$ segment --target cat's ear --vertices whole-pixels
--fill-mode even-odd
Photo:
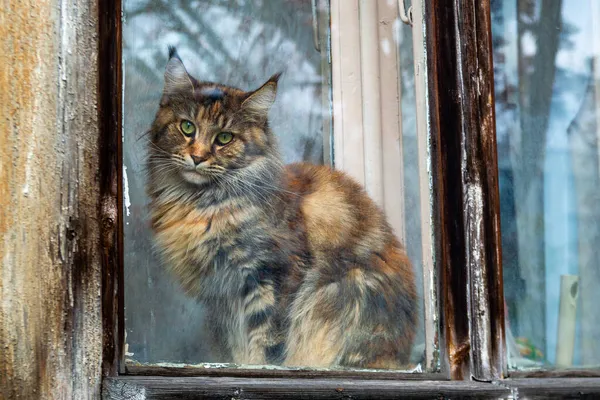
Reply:
[[[246,111],[249,115],[263,119],[267,118],[269,110],[274,102],[276,97],[278,81],[282,73],[278,73],[274,75],[265,83],[259,88],[251,93],[242,103],[242,109]]]
[[[180,57],[179,56],[175,47],[169,45],[169,60],[165,69],[164,78],[165,81],[163,93],[163,103],[171,95],[185,91],[193,92],[194,88],[192,81],[192,78],[188,73]]]

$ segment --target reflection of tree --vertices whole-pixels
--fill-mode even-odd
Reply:
[[[186,61],[188,67],[197,68],[204,72],[208,70],[210,75],[197,76],[201,79],[215,80],[244,88],[250,88],[279,70],[296,71],[284,77],[284,89],[308,90],[313,92],[308,115],[301,116],[305,122],[303,128],[319,128],[323,110],[319,101],[322,88],[318,76],[309,74],[301,70],[303,63],[317,64],[319,57],[312,46],[312,19],[308,0],[281,0],[274,8],[274,3],[269,1],[209,0],[198,1],[178,0],[150,0],[136,3],[130,7],[125,1],[125,18],[130,23],[138,18],[158,26],[151,32],[155,37],[144,38],[149,44],[141,54],[130,49],[129,41],[125,40],[126,67],[131,67],[134,74],[152,78],[152,90],[147,91],[148,96],[144,100],[155,101],[153,94],[160,90],[161,79],[166,55],[166,46],[156,45],[168,35],[176,34],[177,42],[185,44],[184,48],[192,50],[193,59]],[[322,149],[314,146],[313,140],[320,133],[313,131],[308,132],[298,129],[289,133],[293,140],[293,146],[284,149],[295,154],[290,158],[300,158],[305,155],[307,160],[318,162],[322,160]],[[220,10],[226,13],[223,20],[207,18],[207,11],[213,12]],[[222,21],[228,23],[227,36],[222,35]],[[319,107],[312,107],[316,101]],[[292,123],[288,127],[299,125]]]
[[[550,115],[550,110],[556,70],[555,61],[559,46],[560,33],[563,29],[561,18],[561,12],[562,0],[542,1],[540,6],[536,0],[519,1],[518,37],[523,38],[528,35],[534,36],[536,44],[536,50],[533,55],[526,54],[523,49],[521,40],[519,48],[519,77],[521,140],[520,148],[514,149],[515,165],[519,167],[520,190],[526,190],[534,181],[541,180],[546,139]],[[535,18],[536,5],[541,7],[539,18]]]
[[[555,61],[558,50],[561,21],[561,10],[562,0],[542,1],[539,19],[533,24],[533,13],[537,5],[535,1],[519,1],[519,14],[524,16],[518,19],[518,34],[521,39],[527,34],[534,35],[537,44],[535,54],[529,57],[524,54],[522,44],[519,46],[520,120],[520,146],[512,148],[513,152],[512,160],[515,186],[515,199],[517,206],[518,251],[521,276],[528,286],[529,295],[521,299],[522,303],[519,308],[519,326],[521,334],[531,338],[540,348],[545,349],[545,281],[544,200],[544,190],[543,169],[553,87],[556,72]]]
[[[278,92],[278,99],[271,114],[271,121],[287,159],[318,161],[322,160],[321,122],[324,111],[321,102],[320,56],[313,47],[310,0],[259,1],[251,0],[125,0],[124,50],[123,51],[125,84],[124,103],[124,164],[127,168],[128,186],[131,205],[126,211],[124,231],[125,259],[125,303],[127,338],[134,359],[147,362],[165,361],[194,362],[227,361],[212,353],[203,325],[203,309],[192,299],[186,297],[153,256],[151,234],[147,226],[143,172],[142,168],[147,138],[143,136],[154,116],[162,88],[167,44],[175,44],[186,61],[186,65],[199,79],[218,81],[248,90],[278,71],[286,70]]]
[[[495,44],[495,61],[501,68],[507,61],[513,60],[518,63],[515,70],[507,71],[505,75],[499,74],[496,83],[499,92],[496,96],[498,120],[502,121],[503,113],[516,119],[517,124],[509,124],[509,131],[499,132],[499,153],[509,164],[501,165],[502,189],[504,202],[502,211],[503,255],[506,294],[511,319],[518,330],[517,334],[530,338],[537,347],[545,348],[545,297],[544,192],[543,171],[553,89],[557,70],[555,62],[560,43],[567,44],[569,30],[564,30],[561,18],[562,0],[543,1],[537,0],[516,0],[517,38],[509,38],[510,30],[503,39],[497,38]],[[492,6],[496,16],[500,15],[500,9],[507,6],[505,1],[493,1]],[[518,74],[517,82],[504,80],[512,72]],[[533,49],[524,47],[526,40],[534,45]],[[507,44],[508,40],[516,41],[511,49]],[[494,22],[510,23],[496,18]],[[506,218],[515,213],[514,218]]]
[[[600,82],[591,78],[581,107],[569,129],[576,194],[577,206],[576,210],[578,223],[578,255],[579,267],[581,308],[579,312],[581,323],[581,346],[582,350],[581,359],[583,365],[598,365],[600,358],[600,313],[597,308],[600,303],[600,266],[600,167],[599,162],[600,128],[597,123],[599,110],[598,86]]]

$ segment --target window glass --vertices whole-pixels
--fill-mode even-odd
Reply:
[[[421,371],[435,367],[433,338],[425,339],[426,326],[433,326],[433,317],[424,318],[424,287],[423,266],[431,254],[422,252],[421,220],[430,210],[421,211],[419,165],[425,165],[417,141],[411,28],[399,22],[396,2],[379,1],[359,10],[357,2],[294,0],[277,1],[241,0],[168,1],[158,0],[125,0],[124,5],[123,48],[124,94],[124,216],[126,365],[194,365],[210,367],[268,364],[289,367],[346,367]],[[263,210],[267,218],[295,221],[289,237],[268,236],[280,230],[257,231],[258,221],[243,226],[249,233],[236,240],[240,227],[215,239],[210,249],[196,250],[188,235],[197,235],[207,208],[192,208],[167,222],[153,214],[157,196],[172,188],[155,189],[177,167],[167,162],[178,139],[193,151],[209,129],[218,129],[206,153],[222,163],[229,141],[243,143],[248,158],[233,167],[243,171],[254,160],[265,156],[261,148],[250,154],[262,132],[251,138],[239,131],[256,129],[266,112],[284,164],[307,162],[343,170],[363,187],[375,202],[364,210],[353,200],[361,190],[343,181],[327,181],[334,172],[290,172],[284,183],[260,169],[237,186],[223,182],[223,193],[248,196],[252,199],[227,211],[233,221],[273,201],[278,205]],[[240,301],[223,295],[236,286],[236,277],[186,277],[179,267],[193,274],[211,249],[215,250],[210,263],[216,272],[236,257],[252,269],[256,260],[268,259],[271,264],[242,282],[238,292],[250,296]],[[198,104],[213,112],[212,106],[228,96],[240,100],[230,105],[244,120],[230,115],[232,129],[217,118],[205,126]],[[172,232],[171,246],[187,243],[183,255],[188,264],[172,267],[174,254],[166,254],[157,238],[157,224],[182,226]],[[172,85],[192,85],[196,105],[171,106],[183,98],[165,88],[165,69]],[[283,253],[301,267],[283,274],[272,271],[290,266],[268,255]],[[297,362],[289,361],[294,346],[285,339],[294,328],[301,353]],[[269,78],[280,71],[275,100],[269,111]],[[283,205],[302,207],[302,219],[291,218]],[[305,252],[291,253],[286,243],[307,242]],[[168,127],[159,132],[150,128],[157,114]],[[407,250],[395,250],[394,240],[384,235],[392,230]],[[373,40],[375,62],[358,50],[368,46]],[[169,59],[168,46],[175,46],[182,65]],[[343,228],[355,233],[337,237],[335,232],[346,221],[355,221]],[[247,97],[239,97],[216,83],[242,89]],[[254,340],[263,344],[265,357],[254,355]],[[206,160],[189,150],[190,161],[201,166]],[[219,226],[216,217],[201,226],[207,231]],[[245,240],[252,242],[265,233],[268,243],[246,245]],[[182,185],[193,184],[199,194],[204,184],[183,179]],[[303,174],[318,183],[302,186]],[[167,208],[183,207],[178,196]],[[251,330],[255,339],[237,343]],[[163,134],[181,134],[170,143]],[[184,120],[178,113],[195,113]],[[198,81],[178,79],[189,75]],[[318,216],[316,223],[306,215]]]
[[[600,299],[600,251],[600,200],[599,161],[600,118],[599,95],[600,3],[594,0],[549,1],[531,0],[505,1],[495,0],[492,4],[497,130],[501,205],[502,250],[506,307],[507,344],[510,368],[564,368],[600,365],[600,314],[597,310]]]

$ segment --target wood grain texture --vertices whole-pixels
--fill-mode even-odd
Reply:
[[[103,388],[103,400],[120,400],[183,399],[187,400],[198,399],[352,399],[395,399],[399,398],[422,399],[441,399],[450,398],[473,399],[489,399],[508,398],[511,392],[506,386],[474,382],[422,381],[386,381],[344,380],[262,379],[224,378],[204,378],[121,377],[107,379]]]
[[[97,72],[97,6],[96,1],[4,0],[0,9],[0,36],[2,40],[2,60],[0,67],[0,264],[0,398],[5,399],[86,399],[99,397],[101,355],[99,217],[98,159]]]
[[[497,151],[495,124],[495,110],[490,1],[455,0],[456,29],[459,49],[457,85],[461,110],[460,127],[460,139],[464,146],[461,157],[462,167],[462,194],[464,203],[463,214],[465,226],[465,241],[468,249],[466,261],[469,269],[470,319],[472,361],[472,376],[478,380],[493,380],[502,378],[505,374],[504,303],[502,279],[500,209]]]
[[[256,378],[268,378],[272,379],[285,378],[320,379],[331,379],[335,378],[339,379],[384,380],[443,380],[447,378],[441,373],[416,373],[393,371],[338,370],[321,370],[299,369],[288,370],[282,369],[236,368],[201,368],[196,366],[182,367],[145,366],[137,366],[127,365],[125,375],[134,376],[193,377],[233,377]]]
[[[123,222],[122,213],[123,207],[122,168],[122,83],[121,42],[122,44],[121,15],[114,10],[120,10],[122,6],[121,0],[106,0],[99,3],[99,66],[99,79],[102,83],[99,88],[99,117],[101,137],[100,155],[101,165],[100,181],[102,237],[102,315],[103,341],[102,370],[103,376],[116,376],[123,363],[124,323],[123,246]]]
[[[508,399],[512,400],[525,399],[597,399],[600,395],[600,378],[542,379],[510,379],[488,383],[468,381],[394,381],[334,380],[268,379],[217,378],[120,377],[107,379],[103,387],[103,400],[200,399],[338,399],[395,399],[399,398],[422,399]]]
[[[559,378],[547,378],[543,379],[521,379],[507,380],[502,383],[511,388],[513,394],[513,398],[520,399],[544,400],[553,399],[596,399],[600,398],[600,378],[567,378],[563,379]]]
[[[592,369],[574,368],[572,369],[566,369],[560,370],[556,369],[546,370],[524,371],[509,371],[508,373],[511,379],[536,378],[600,378],[600,369]]]
[[[451,2],[438,1],[425,3],[425,25],[427,32],[428,66],[431,76],[429,82],[433,181],[437,192],[434,198],[434,208],[438,213],[439,234],[440,296],[443,310],[441,319],[442,337],[446,344],[442,355],[448,362],[452,379],[473,379],[489,381],[502,378],[505,366],[504,317],[501,259],[499,199],[494,106],[494,97],[490,10],[490,1],[455,0]]]
[[[439,335],[441,369],[453,379],[468,379],[470,375],[470,345],[468,311],[468,297],[466,289],[468,282],[468,271],[466,267],[466,251],[464,239],[464,223],[462,219],[461,168],[461,146],[455,126],[445,126],[449,122],[455,124],[460,112],[453,96],[456,92],[456,66],[452,64],[444,65],[447,60],[455,59],[455,33],[453,29],[453,15],[452,2],[439,2],[423,2],[423,23],[426,58],[427,85],[429,129],[427,133],[429,137],[432,184],[435,189],[432,193],[432,221],[437,230],[434,237],[433,250],[440,312]]]

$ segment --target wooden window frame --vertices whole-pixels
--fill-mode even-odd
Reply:
[[[100,149],[100,187],[102,199],[102,258],[103,396],[108,399],[199,398],[295,398],[300,397],[394,398],[405,395],[414,398],[465,396],[487,398],[546,398],[551,395],[557,398],[596,394],[600,396],[600,371],[578,370],[515,373],[506,371],[497,159],[496,151],[490,9],[490,0],[442,0],[422,1],[420,7],[413,8],[414,26],[415,43],[422,43],[423,58],[416,60],[416,87],[425,94],[418,109],[428,117],[419,123],[419,134],[428,149],[427,168],[432,189],[429,200],[431,223],[435,230],[431,243],[437,285],[438,335],[440,367],[438,372],[419,374],[397,372],[375,373],[352,371],[296,371],[237,369],[206,369],[147,367],[126,367],[122,361],[124,352],[122,201],[122,129],[121,12],[121,0],[99,1],[99,110],[102,139]]]

